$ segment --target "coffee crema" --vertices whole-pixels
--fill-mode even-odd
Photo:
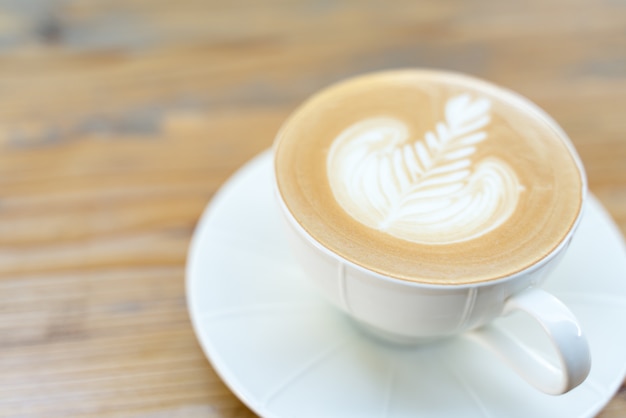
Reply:
[[[511,92],[468,76],[434,71],[404,70],[365,75],[330,87],[309,99],[285,122],[275,141],[275,171],[279,192],[289,212],[310,236],[329,250],[362,267],[394,278],[432,284],[462,284],[493,280],[513,274],[533,265],[552,252],[566,237],[580,214],[585,185],[582,170],[568,138],[554,122],[529,101]]]

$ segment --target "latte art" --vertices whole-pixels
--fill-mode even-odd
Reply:
[[[344,210],[362,224],[408,241],[425,244],[446,244],[473,239],[491,231],[507,220],[516,208],[521,187],[514,171],[508,164],[492,156],[476,162],[472,160],[479,144],[488,138],[483,128],[490,122],[490,101],[485,98],[472,100],[469,93],[450,98],[445,107],[445,120],[438,123],[420,139],[411,138],[407,125],[398,119],[386,117],[371,118],[357,122],[341,133],[333,142],[327,160],[327,175],[334,196]]]
[[[524,270],[548,256],[560,245],[574,226],[581,210],[585,186],[584,174],[567,136],[549,116],[523,97],[483,81],[458,74],[420,70],[402,70],[365,75],[332,86],[313,96],[295,111],[283,125],[276,139],[274,157],[276,184],[282,207],[303,232],[320,247],[353,264],[395,279],[439,285],[483,282],[503,278]]]

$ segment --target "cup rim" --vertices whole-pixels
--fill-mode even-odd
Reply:
[[[423,68],[400,68],[357,74],[347,79],[357,79],[363,77],[408,71],[429,72],[441,74],[448,77],[465,79],[482,84],[489,89],[496,87],[511,95],[555,131],[562,140],[577,167],[581,182],[581,198],[580,207],[576,218],[562,240],[548,253],[534,263],[519,271],[496,278],[466,283],[434,283],[403,279],[386,275],[364,267],[332,251],[307,232],[290,211],[281,193],[276,176],[275,162],[274,158],[278,144],[278,140],[281,136],[282,126],[276,136],[272,148],[272,178],[275,194],[281,208],[281,212],[286,216],[291,226],[303,237],[318,250],[339,262],[370,276],[394,283],[401,283],[414,287],[437,289],[458,289],[488,286],[514,280],[519,277],[527,275],[541,268],[565,249],[571,240],[582,218],[586,205],[588,193],[588,184],[584,166],[569,136],[553,118],[539,106],[524,96],[500,85],[496,86],[489,82],[473,76],[457,72],[437,69]],[[345,81],[341,80],[321,90],[330,88]]]

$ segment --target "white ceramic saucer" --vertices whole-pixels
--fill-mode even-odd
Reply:
[[[206,210],[197,228],[190,250],[187,269],[187,296],[191,318],[201,345],[216,370],[237,396],[258,414],[267,417],[524,417],[586,417],[595,415],[610,399],[624,378],[626,366],[626,251],[619,232],[599,203],[592,196],[586,209],[585,217],[566,257],[545,286],[566,303],[580,320],[591,346],[593,366],[589,377],[582,385],[565,395],[554,397],[538,392],[470,339],[461,337],[418,348],[395,347],[367,338],[341,313],[323,301],[295,263],[283,238],[279,216],[273,195],[270,152],[266,152],[247,164],[225,185]],[[527,340],[536,339],[541,352],[541,337],[521,316],[499,319],[495,324]]]

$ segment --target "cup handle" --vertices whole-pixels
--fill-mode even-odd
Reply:
[[[538,322],[550,339],[558,355],[561,367],[556,367],[538,354],[511,337],[491,327],[487,326],[469,333],[470,337],[494,353],[510,366],[529,383],[547,394],[556,395],[564,394],[582,383],[588,375],[591,367],[591,359],[588,343],[574,315],[562,302],[549,293],[537,288],[529,288],[509,298],[505,303],[503,315],[518,311],[525,312]]]

